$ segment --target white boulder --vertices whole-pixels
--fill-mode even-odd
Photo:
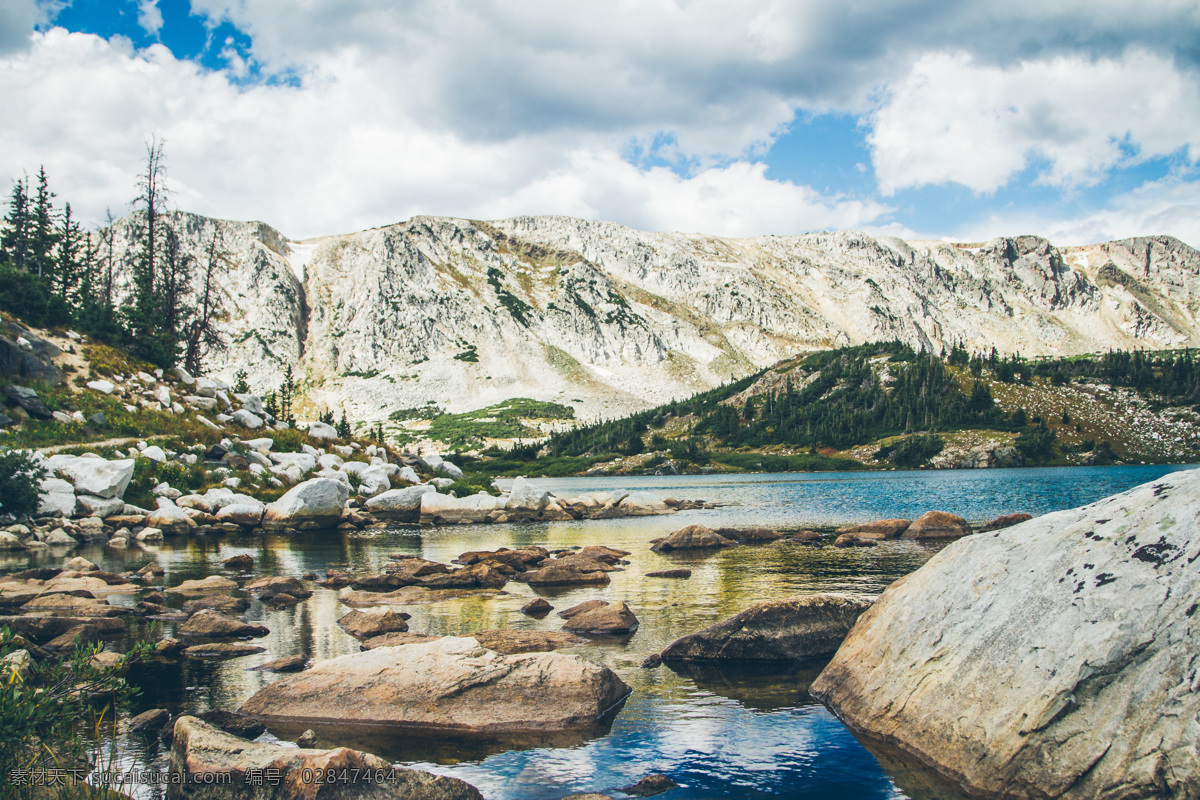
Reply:
[[[349,488],[339,481],[326,478],[316,478],[299,484],[291,489],[278,500],[268,505],[262,521],[263,527],[269,529],[281,529],[301,526],[319,528],[333,528],[340,522],[342,512],[349,495]]]

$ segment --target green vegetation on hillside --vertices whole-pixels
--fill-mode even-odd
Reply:
[[[422,412],[431,412],[429,428],[416,430],[393,429],[391,434],[399,443],[404,444],[423,438],[439,441],[453,449],[468,449],[482,446],[487,439],[507,439],[540,438],[545,432],[529,424],[532,420],[564,421],[574,419],[574,408],[557,403],[523,398],[514,398],[506,401],[473,411],[453,414],[441,413],[437,406],[430,404],[423,408],[398,410],[390,416],[395,420],[422,419]]]
[[[979,353],[973,355],[957,344],[945,355],[928,353],[893,340],[815,353],[700,394],[626,417],[552,434],[544,449],[557,457],[588,457],[615,452],[627,457],[659,452],[638,465],[642,470],[655,468],[669,457],[687,468],[715,463],[738,469],[843,469],[862,466],[862,461],[831,457],[876,442],[872,459],[900,467],[920,467],[947,448],[955,432],[982,431],[1008,437],[1019,463],[1030,465],[1065,463],[1069,454],[1085,454],[1089,463],[1107,463],[1122,457],[1155,458],[1154,454],[1123,452],[1123,447],[1083,428],[1066,405],[1028,411],[1025,404],[1048,403],[1040,389],[1065,387],[1087,383],[1090,388],[1125,387],[1137,393],[1151,411],[1172,407],[1183,413],[1200,412],[1200,367],[1191,351],[1150,353],[1114,351],[1091,357],[1033,360]],[[1111,421],[1118,408],[1106,410]]]

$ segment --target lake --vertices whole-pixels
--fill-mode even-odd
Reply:
[[[801,665],[785,670],[706,670],[683,675],[666,668],[642,669],[642,660],[679,638],[762,601],[797,594],[837,590],[877,594],[896,579],[918,568],[941,548],[908,541],[886,542],[875,548],[816,548],[788,542],[741,546],[701,555],[652,553],[649,540],[688,524],[793,529],[916,515],[928,510],[948,510],[976,523],[1019,510],[1039,514],[1081,505],[1186,467],[1137,466],[1041,469],[547,479],[534,481],[561,496],[602,489],[622,488],[718,503],[722,506],[661,517],[555,523],[425,527],[341,534],[256,535],[170,539],[161,547],[121,552],[90,544],[73,551],[112,571],[139,568],[152,559],[166,568],[165,586],[212,574],[229,574],[219,562],[241,552],[255,558],[255,574],[291,575],[351,565],[364,574],[381,570],[395,552],[447,563],[463,551],[537,544],[552,549],[601,544],[632,551],[625,571],[612,573],[612,585],[546,592],[510,581],[503,596],[466,598],[408,607],[410,631],[462,635],[494,628],[555,629],[563,622],[554,614],[537,621],[518,609],[535,596],[545,596],[559,610],[593,598],[626,601],[642,622],[629,640],[598,642],[566,650],[612,667],[634,690],[607,734],[587,741],[499,751],[396,738],[364,742],[336,732],[318,731],[323,745],[362,745],[396,762],[462,778],[478,787],[489,800],[555,800],[576,792],[596,791],[614,795],[647,774],[664,773],[682,786],[663,796],[672,800],[711,798],[929,798],[925,777],[887,759],[888,769],[805,690],[821,665]],[[254,601],[244,618],[270,628],[263,654],[219,662],[187,660],[138,666],[132,675],[143,689],[128,712],[164,706],[174,713],[235,708],[275,676],[246,669],[297,652],[317,661],[358,651],[359,644],[335,624],[345,611],[334,590],[314,587],[314,595],[293,608],[274,610]],[[123,763],[165,768],[166,752],[132,736],[120,742]],[[62,561],[62,553],[3,557],[0,566],[6,571]],[[689,580],[647,579],[645,572],[680,566],[693,570]],[[150,786],[138,786],[135,795],[154,797]],[[162,634],[173,634],[173,624],[162,623]],[[136,627],[117,649],[142,632]]]

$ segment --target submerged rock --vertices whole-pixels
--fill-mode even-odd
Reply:
[[[485,648],[472,638],[445,637],[433,641],[392,648],[379,648],[323,661],[296,675],[284,677],[259,691],[240,708],[241,712],[269,721],[304,723],[352,719],[361,724],[401,727],[409,731],[450,732],[461,735],[541,734],[586,729],[596,724],[628,695],[630,689],[612,670],[579,657],[555,653],[534,653],[506,656]]]
[[[1194,615],[1200,595],[1200,523],[1200,471],[1182,471],[1087,506],[1042,516],[1015,527],[953,542],[914,573],[894,583],[859,621],[811,690],[856,730],[906,751],[978,795],[1020,798],[1183,797],[1196,795],[1200,773],[1196,653],[1200,651],[1200,629]]]
[[[359,639],[364,639],[394,632],[408,632],[408,627],[405,616],[386,606],[381,606],[359,610],[353,610],[338,619],[338,625],[349,634]]]
[[[859,616],[871,606],[870,598],[843,594],[828,593],[795,597],[761,603],[713,626],[675,641],[661,653],[664,662],[715,662],[726,661],[751,662],[796,661],[834,653],[854,625]]]

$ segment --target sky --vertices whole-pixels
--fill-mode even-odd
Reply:
[[[1139,235],[1169,234],[1200,247],[1200,5],[1193,0],[1008,0],[1004,3],[937,0],[46,0],[0,0],[0,177],[12,181],[45,167],[53,189],[88,226],[128,212],[149,139],[161,139],[175,208],[223,218],[265,221],[293,239],[361,230],[425,214],[487,219],[547,213],[616,221],[639,229],[744,236],[850,229],[909,238],[980,242],[999,236],[1039,234],[1065,246]]]

